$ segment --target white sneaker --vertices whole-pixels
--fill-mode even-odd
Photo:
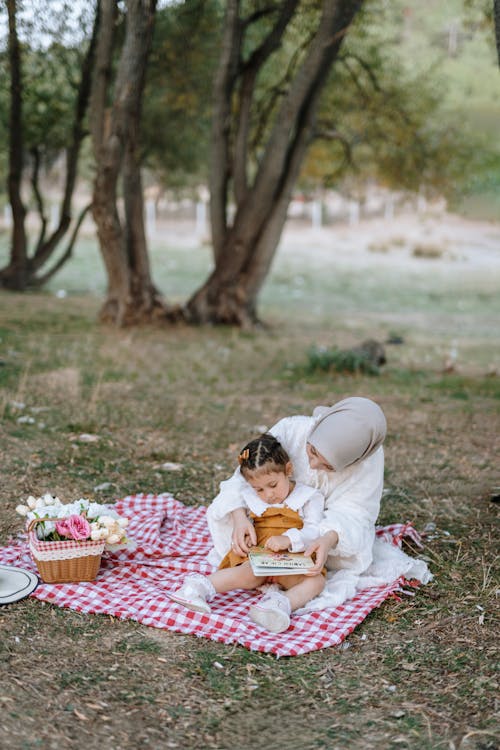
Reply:
[[[279,633],[287,630],[290,625],[290,614],[291,608],[290,603],[287,597],[278,591],[272,591],[265,594],[257,603],[250,606],[249,611],[250,618],[256,623],[267,630],[274,633]]]
[[[193,611],[204,613],[210,613],[211,609],[206,599],[211,597],[216,592],[208,578],[199,574],[192,574],[186,578],[184,582],[179,589],[174,592],[167,592],[167,596],[173,601]]]

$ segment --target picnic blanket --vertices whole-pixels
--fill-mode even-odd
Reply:
[[[140,494],[123,498],[111,507],[130,519],[128,535],[136,541],[135,551],[125,550],[104,553],[97,579],[92,582],[60,584],[40,584],[31,597],[80,612],[111,615],[121,619],[131,619],[149,626],[190,634],[228,644],[239,644],[249,649],[284,656],[293,656],[340,644],[369,613],[389,597],[396,595],[407,582],[403,577],[356,592],[355,596],[339,606],[293,614],[290,629],[280,634],[269,633],[252,622],[247,614],[251,601],[262,594],[257,591],[236,591],[218,595],[211,603],[212,613],[206,614],[190,611],[169,600],[165,592],[178,588],[185,574],[192,572],[210,573],[214,569],[206,560],[211,544],[206,519],[206,507],[186,507],[167,492],[158,495]],[[37,572],[29,553],[26,538],[21,538],[0,550],[0,562],[20,566]],[[397,524],[377,529],[378,539],[400,548],[403,536],[410,536],[418,544],[419,536],[410,524]]]

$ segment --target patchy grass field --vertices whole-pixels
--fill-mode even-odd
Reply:
[[[424,550],[435,576],[434,582],[402,601],[389,600],[349,636],[344,648],[332,648],[301,657],[282,659],[100,616],[87,616],[28,599],[0,610],[0,744],[10,750],[178,748],[192,750],[267,747],[295,750],[344,749],[491,750],[498,748],[495,603],[496,504],[490,498],[500,485],[498,466],[500,418],[498,266],[462,269],[449,259],[413,259],[404,273],[392,255],[402,250],[371,254],[370,266],[325,252],[305,246],[302,252],[282,249],[263,297],[262,314],[271,324],[268,330],[248,334],[229,329],[152,328],[139,331],[115,331],[95,325],[99,301],[89,280],[100,278],[100,268],[77,259],[51,287],[67,289],[64,299],[51,294],[0,294],[0,393],[2,486],[0,494],[0,544],[21,529],[14,508],[21,498],[49,490],[64,498],[91,494],[106,502],[131,492],[170,490],[186,504],[209,503],[222,479],[233,471],[237,449],[262,428],[289,414],[310,413],[314,406],[350,395],[370,395],[382,405],[388,417],[386,488],[380,523],[412,520],[419,529],[436,524]],[[380,376],[307,373],[307,351],[312,346],[352,346],[369,337],[384,341],[397,335],[404,339],[401,345],[385,345],[388,361]],[[157,249],[155,259],[169,295],[183,298],[208,266],[207,249]],[[81,443],[71,439],[83,432],[99,435],[98,443]],[[182,463],[181,472],[161,471],[164,462]]]

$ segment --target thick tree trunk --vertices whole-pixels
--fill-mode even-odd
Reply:
[[[123,166],[123,189],[125,212],[125,244],[130,275],[130,281],[132,296],[135,306],[140,312],[140,318],[145,320],[164,314],[166,309],[160,294],[153,285],[150,266],[144,222],[144,208],[142,178],[140,165],[138,136],[137,127],[132,126],[129,130]],[[138,125],[140,113],[137,113],[136,125]]]
[[[105,106],[112,55],[112,33],[116,5],[114,0],[101,0],[102,22],[97,55],[97,67],[91,102],[91,129],[97,167],[92,208],[100,246],[108,278],[107,297],[101,311],[102,321],[124,326],[145,322],[165,313],[165,308],[152,283],[144,227],[142,189],[139,153],[139,125],[146,67],[151,42],[156,0],[128,0],[125,39],[119,61],[112,108],[108,116]],[[121,172],[123,177],[125,224],[121,223],[117,208],[117,185]]]
[[[27,257],[27,239],[25,229],[25,220],[26,210],[21,197],[21,188],[23,157],[22,98],[21,59],[16,20],[16,0],[8,0],[7,4],[9,28],[8,39],[8,52],[11,77],[10,81],[9,158],[8,191],[12,214],[13,225],[11,243],[11,253],[9,265],[0,272],[0,286],[23,291],[26,287],[28,278]]]
[[[209,182],[210,196],[210,215],[213,246],[216,260],[220,248],[222,247],[227,229],[227,214],[228,188],[230,177],[230,155],[229,146],[232,92],[236,82],[241,41],[241,25],[239,17],[240,0],[228,0],[225,27],[221,47],[221,55],[217,72],[215,77],[213,94],[214,110],[212,121]]]
[[[241,166],[235,171],[238,176],[236,215],[232,226],[220,230],[221,208],[217,213],[219,224],[217,232],[213,233],[215,268],[205,283],[188,302],[187,310],[191,320],[200,323],[217,323],[248,326],[258,323],[257,298],[270,267],[282,232],[292,191],[313,132],[313,125],[320,94],[352,20],[362,5],[362,1],[338,0],[323,0],[322,16],[303,62],[279,108],[253,184],[248,187]],[[235,126],[239,151],[234,157],[233,165],[244,149],[242,139],[247,127],[241,120]],[[211,183],[212,201],[217,205],[223,205],[225,198],[220,185],[216,180]],[[281,14],[265,43],[272,49],[269,39],[273,36],[274,44],[279,43],[280,35],[278,26],[285,21]],[[242,79],[246,86],[243,90],[248,98],[250,87],[250,72],[247,68]],[[248,119],[248,101],[245,101],[239,116]],[[265,56],[253,58],[258,68]],[[222,133],[221,122],[214,127],[214,132]],[[227,17],[234,30],[236,25],[234,19]],[[233,39],[233,44],[240,47],[242,41]],[[220,116],[224,108],[220,107],[214,117]],[[287,9],[291,16],[293,9],[290,5]],[[225,147],[229,149],[230,133]],[[219,144],[218,153],[224,153]]]

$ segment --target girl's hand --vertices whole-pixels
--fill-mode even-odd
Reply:
[[[285,535],[276,535],[269,538],[264,545],[266,549],[276,552],[283,550],[287,550],[290,545],[290,539]]]
[[[238,508],[232,512],[233,527],[232,540],[232,551],[242,557],[247,555],[250,547],[255,546],[257,541],[255,531],[253,524],[246,514],[244,508]]]
[[[338,535],[335,531],[331,531],[320,537],[311,543],[304,553],[307,556],[315,554],[315,563],[314,567],[309,569],[304,575],[311,576],[318,575],[322,570],[324,566],[330,550],[338,544]]]

